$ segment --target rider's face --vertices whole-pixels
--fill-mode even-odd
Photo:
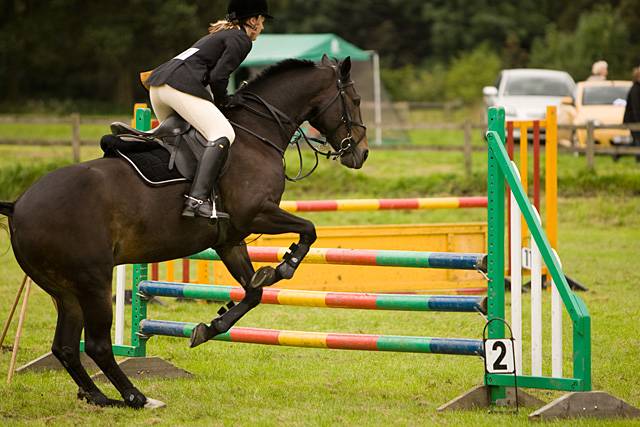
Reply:
[[[264,29],[264,24],[265,20],[264,16],[254,17],[250,18],[247,22],[249,25],[245,28],[247,29],[247,33],[252,40],[255,41]]]

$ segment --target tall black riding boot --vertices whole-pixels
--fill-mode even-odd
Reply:
[[[230,144],[230,142],[225,136],[211,143],[205,149],[198,165],[189,195],[185,195],[186,199],[184,208],[182,215],[188,217],[193,217],[198,216],[213,219],[229,219],[229,214],[215,210],[214,201],[213,187],[225,162]]]

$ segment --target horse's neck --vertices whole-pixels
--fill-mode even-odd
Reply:
[[[292,134],[307,118],[305,113],[308,112],[311,100],[316,97],[325,88],[324,79],[315,77],[321,71],[317,70],[312,75],[308,74],[299,78],[289,78],[285,75],[278,78],[272,83],[263,86],[254,92],[268,103],[286,115],[293,123],[285,125]],[[275,119],[270,127],[277,129],[277,124]],[[260,111],[264,111],[264,107],[258,107]]]

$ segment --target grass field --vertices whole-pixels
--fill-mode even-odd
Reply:
[[[186,340],[155,337],[148,344],[150,355],[160,356],[197,375],[192,380],[144,380],[136,383],[148,396],[168,402],[167,408],[153,412],[94,408],[75,399],[76,387],[65,372],[19,375],[10,387],[0,381],[0,424],[5,425],[327,425],[525,425],[527,412],[490,414],[485,411],[445,414],[435,413],[436,407],[482,381],[482,360],[474,357],[316,350],[212,342],[190,351]],[[598,178],[604,189],[583,192],[577,178],[588,174],[581,168],[585,160],[563,155],[560,160],[561,199],[559,203],[560,253],[566,273],[590,287],[590,291],[582,294],[592,315],[594,388],[605,390],[640,407],[640,339],[637,335],[640,273],[633,261],[640,253],[640,204],[636,184],[640,170],[629,158],[615,164],[608,159],[598,159]],[[453,153],[373,152],[370,161],[361,172],[347,171],[334,163],[324,162],[315,176],[300,184],[288,185],[285,199],[303,199],[347,197],[385,197],[482,194],[486,158],[480,153],[474,155],[475,178],[468,180],[462,177],[462,155]],[[477,315],[315,309],[264,305],[253,310],[238,325],[312,331],[480,338],[484,320]],[[482,210],[460,211],[352,213],[343,215],[326,213],[309,215],[317,224],[412,223],[477,220],[486,219]],[[55,323],[55,311],[47,294],[35,287],[31,299],[19,356],[20,365],[49,350]],[[0,173],[20,168],[26,172],[41,164],[42,171],[66,161],[67,150],[0,147]],[[0,319],[4,319],[23,275],[13,257],[6,234],[0,230]],[[217,305],[181,303],[166,299],[167,306],[150,305],[150,317],[169,320],[208,321],[216,314]],[[588,420],[570,423],[574,425],[620,425],[634,422]],[[10,354],[5,347],[0,355],[0,373],[6,373]],[[570,325],[565,315],[565,354],[570,353]],[[83,159],[97,157],[98,149],[83,149]],[[538,397],[549,400],[557,394],[533,390]],[[9,193],[0,193],[0,200],[20,191],[20,184]],[[103,387],[112,398],[117,395],[111,384]],[[549,297],[545,292],[545,315],[548,319]],[[627,183],[616,186],[615,178],[624,176]],[[572,197],[563,196],[562,182]],[[569,360],[565,359],[565,372],[571,372]],[[545,373],[551,365],[545,361]]]

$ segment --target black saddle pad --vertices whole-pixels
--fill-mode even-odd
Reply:
[[[130,142],[119,138],[113,135],[105,135],[101,141],[101,147],[105,154],[104,157],[120,157],[130,164],[139,176],[148,184],[154,186],[161,186],[190,181],[180,174],[176,168],[169,170],[170,153],[159,145],[152,142]]]

